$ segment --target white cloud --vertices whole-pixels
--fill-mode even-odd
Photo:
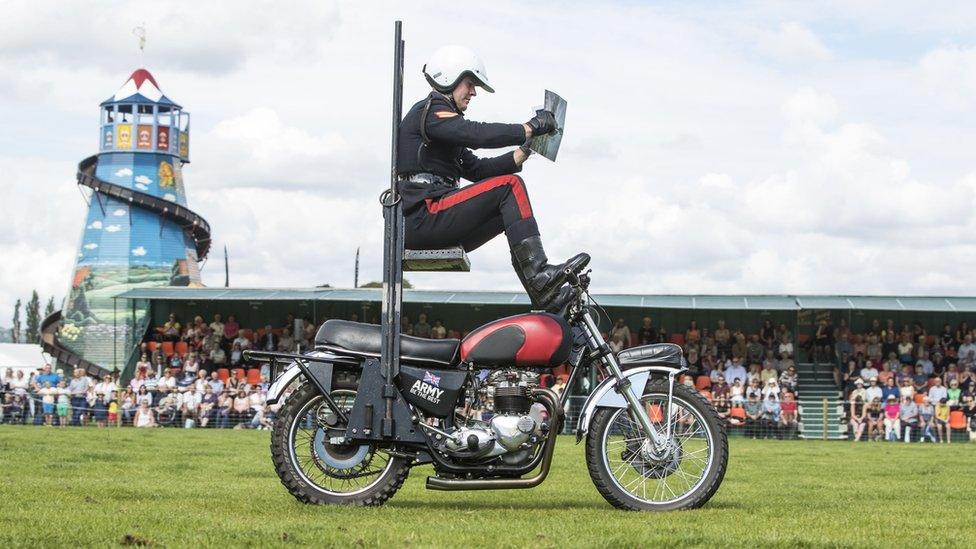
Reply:
[[[115,176],[120,177],[129,177],[133,175],[133,171],[129,168],[122,168],[113,173]]]
[[[920,62],[921,77],[927,89],[937,100],[947,102],[955,109],[963,109],[976,105],[976,47],[969,48],[947,45],[935,49],[927,53]]]
[[[147,176],[143,175],[139,175],[134,178],[134,181],[139,184],[146,185],[148,185],[152,183],[152,179]]]
[[[166,200],[171,201],[176,201],[176,196],[171,193],[167,193],[162,197]]]
[[[144,191],[148,190],[148,188],[145,184],[139,183],[135,183],[134,186],[137,189]]]
[[[117,232],[121,231],[121,226],[119,225],[109,225],[105,227],[105,231],[111,233]]]
[[[96,243],[89,243],[82,246],[85,249],[89,250],[93,250],[98,248],[98,244]]]
[[[139,246],[131,250],[131,253],[135,256],[139,257],[147,255],[147,251],[143,246]]]
[[[770,57],[784,61],[800,62],[805,61],[825,61],[831,59],[831,52],[813,32],[801,24],[794,22],[785,22],[776,31],[762,31],[759,36],[757,44],[761,52]]]
[[[115,216],[119,216],[119,217],[127,215],[128,211],[125,209],[120,208],[115,210],[114,209],[113,215]]]
[[[102,222],[98,220],[96,220],[87,226],[88,229],[93,229],[95,230],[102,229]]]

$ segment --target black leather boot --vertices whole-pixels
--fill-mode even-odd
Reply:
[[[557,265],[550,265],[542,246],[541,238],[537,235],[525,239],[512,247],[512,262],[519,279],[527,292],[534,308],[547,310],[554,305],[556,301],[565,301],[566,292],[559,292],[566,281],[566,268],[576,271],[583,268],[590,261],[590,255],[583,253],[578,254],[564,263]]]

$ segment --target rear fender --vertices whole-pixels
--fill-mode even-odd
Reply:
[[[623,396],[617,390],[617,380],[613,377],[608,377],[593,391],[584,404],[580,414],[576,431],[576,440],[578,444],[587,433],[594,414],[598,408],[627,408],[627,403]],[[630,386],[627,390],[631,391],[639,400],[642,396],[645,387],[653,373],[671,374],[680,371],[674,368],[665,366],[646,366],[628,370],[623,374],[625,379],[630,380]]]
[[[296,361],[292,361],[270,386],[267,395],[267,404],[275,404],[282,400],[286,389],[298,378],[304,375]],[[305,361],[305,366],[312,376],[310,380],[321,393],[326,394],[331,392],[333,364],[328,362]],[[313,351],[307,355],[319,358],[333,358],[339,361],[348,362],[349,358],[321,351]]]

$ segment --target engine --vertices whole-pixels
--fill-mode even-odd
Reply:
[[[504,463],[511,465],[522,463],[532,455],[532,451],[545,437],[548,427],[542,413],[547,409],[532,396],[532,391],[538,388],[539,376],[531,371],[498,370],[490,373],[474,392],[474,406],[483,403],[493,403],[494,414],[489,421],[469,420],[462,424],[445,439],[443,448],[450,454],[459,458],[477,458],[484,459],[499,456]]]

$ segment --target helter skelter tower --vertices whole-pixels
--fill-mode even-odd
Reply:
[[[63,309],[46,319],[42,327],[42,346],[61,363],[84,368],[94,373],[123,369],[129,363],[148,322],[148,303],[117,301],[114,297],[134,287],[200,285],[198,262],[204,259],[210,247],[210,227],[203,218],[188,209],[181,166],[189,161],[189,113],[162,93],[159,84],[146,69],[137,69],[114,95],[100,105],[100,153],[80,161],[77,174],[78,185],[91,189],[87,215],[68,296]]]

